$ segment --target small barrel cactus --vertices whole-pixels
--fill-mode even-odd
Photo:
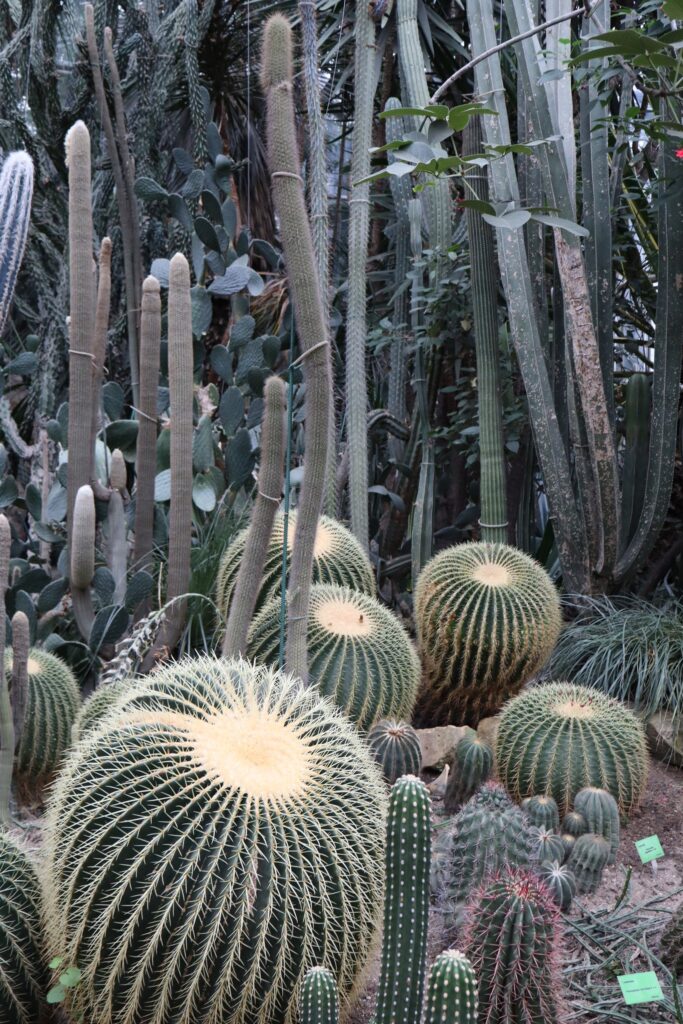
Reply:
[[[412,775],[398,780],[391,790],[387,829],[386,860],[386,884],[382,957],[375,1019],[378,1024],[420,1024],[422,1011],[429,908],[429,876],[431,831],[429,794],[425,785]]]
[[[671,971],[674,977],[679,977],[683,972],[683,905],[675,911],[663,932],[661,938],[661,960]]]
[[[0,1024],[34,1024],[41,1019],[47,987],[47,980],[43,964],[39,901],[39,881],[26,853],[7,833],[0,831]]]
[[[538,868],[537,873],[549,890],[556,905],[561,911],[566,912],[570,909],[572,901],[576,892],[576,880],[573,873],[568,865],[562,864],[557,861],[546,861]]]
[[[586,833],[577,838],[567,863],[576,878],[578,892],[582,894],[590,894],[597,890],[601,882],[604,869],[608,862],[610,853],[610,847],[608,841],[601,836],[590,833]]]
[[[334,584],[374,595],[376,590],[372,566],[366,554],[352,533],[336,520],[322,515],[318,522],[314,551],[313,582]],[[217,580],[217,603],[223,622],[227,620],[228,611],[249,532],[248,528],[241,531],[234,537],[221,558]],[[284,539],[284,514],[277,513],[268,548],[256,611],[280,594]],[[296,512],[290,512],[287,534],[287,565],[288,571],[297,522]]]
[[[458,950],[447,950],[436,957],[429,974],[424,1024],[477,1024],[478,997],[476,976],[471,963],[465,955]]]
[[[533,825],[552,831],[559,831],[559,813],[557,805],[555,801],[552,797],[544,795],[540,795],[530,797],[524,801],[523,809]]]
[[[74,677],[68,666],[58,657],[41,649],[33,648],[29,651],[27,667],[28,673],[28,686],[26,712],[16,762],[17,776],[21,782],[31,786],[40,785],[48,781],[57,769],[70,742],[72,727],[80,706],[80,694]],[[7,673],[11,676],[12,664],[12,650],[8,647],[5,651],[5,666]]]
[[[496,739],[496,764],[499,777],[516,800],[543,792],[554,797],[562,814],[569,810],[578,791],[589,785],[606,789],[615,797],[622,813],[627,814],[637,806],[645,789],[649,764],[644,729],[634,714],[618,701],[594,690],[563,682],[554,682],[535,687],[512,699],[503,710]]]
[[[466,803],[489,778],[493,767],[493,752],[490,746],[471,729],[457,744],[447,784],[444,803],[447,813],[453,813]]]
[[[420,678],[419,661],[407,632],[391,611],[369,595],[353,590],[325,584],[311,586],[308,625],[308,682],[334,701],[361,730],[368,730],[379,718],[410,718]],[[247,656],[260,664],[276,666],[279,660],[281,601],[275,599],[263,608],[253,622],[248,635]]]
[[[533,826],[531,830],[533,854],[535,860],[539,863],[546,861],[557,861],[562,864],[564,857],[564,844],[561,837],[547,829]]]
[[[469,909],[469,924],[466,935],[465,950],[473,965],[478,981],[479,1007],[479,1021],[488,1024],[515,1024],[519,1022],[558,1024],[560,983],[559,968],[559,928],[558,913],[547,887],[534,876],[524,871],[506,871],[488,880],[474,896]]]
[[[562,820],[561,831],[564,834],[569,834],[576,837],[589,831],[588,823],[584,815],[575,810],[567,813]]]
[[[577,792],[574,803],[575,810],[584,816],[587,823],[587,830],[606,839],[610,846],[610,855],[607,864],[615,864],[620,838],[620,823],[618,806],[613,796],[607,790],[591,787],[587,787]]]
[[[301,1024],[339,1024],[339,1000],[335,978],[328,969],[320,967],[314,967],[307,972],[302,987],[300,1020]]]
[[[578,837],[569,833],[562,833],[560,837],[563,844],[564,853],[563,860],[566,862],[569,858]]]
[[[112,683],[101,686],[88,696],[80,708],[72,729],[72,743],[76,743],[92,731],[116,704],[118,700],[126,691],[130,682],[129,680],[123,679]]]
[[[379,721],[368,733],[368,744],[372,754],[380,767],[387,782],[392,786],[402,775],[419,775],[422,761],[420,744],[417,732],[406,722],[388,719]]]
[[[419,649],[425,676],[416,711],[416,722],[430,726],[450,723],[476,725],[480,719],[497,712],[549,658],[562,625],[558,594],[549,576],[533,558],[505,544],[467,543],[446,549],[430,560],[418,578],[415,596],[415,612]]]
[[[497,782],[489,781],[480,788],[468,803],[478,807],[503,811],[513,808],[515,806],[506,790]]]
[[[278,1024],[297,1014],[304,975],[314,965],[331,970],[342,998],[347,997],[367,959],[381,917],[386,790],[379,771],[354,727],[326,700],[291,677],[246,663],[205,657],[179,661],[139,680],[101,725],[70,752],[52,793],[47,817],[44,883],[48,951],[81,968],[82,978],[69,1007],[90,1022],[165,1024],[170,1020]]]

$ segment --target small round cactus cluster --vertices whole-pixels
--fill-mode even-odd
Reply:
[[[361,546],[352,533],[331,517],[320,516],[315,541],[313,572],[313,582],[333,584],[374,595],[376,590],[372,566]],[[284,540],[285,519],[283,513],[278,513],[273,527],[263,572],[263,578],[256,607],[257,611],[280,594]],[[226,621],[240,565],[248,537],[248,528],[239,532],[227,547],[221,559],[217,579],[217,604],[223,621]],[[287,534],[287,567],[288,571],[295,537],[296,512],[290,512]]]
[[[649,765],[644,729],[636,716],[619,702],[596,691],[563,682],[555,682],[529,689],[511,700],[503,709],[496,741],[496,761],[499,778],[517,800],[540,793],[552,796],[563,815],[569,810],[577,793],[585,787],[597,787],[609,791],[617,802],[621,813],[627,814],[637,807],[646,786]]]
[[[593,787],[587,787],[577,793],[574,803],[575,812],[580,813],[585,819],[587,826],[586,831],[602,836],[608,841],[610,848],[608,864],[615,864],[620,838],[620,823],[618,806],[613,796],[605,790]]]
[[[271,1024],[290,1021],[298,1009],[303,979],[310,966],[330,969],[343,999],[349,996],[374,940],[381,912],[386,791],[381,775],[355,728],[326,700],[291,677],[247,663],[203,657],[171,664],[136,682],[105,720],[70,752],[52,794],[47,816],[44,891],[49,955],[60,955],[83,971],[70,1008],[93,1024],[165,1024],[170,1020]]]
[[[410,719],[420,678],[419,661],[407,632],[390,610],[368,595],[357,591],[325,584],[311,586],[307,636],[309,681],[324,695],[330,697],[361,730],[367,730],[380,718]],[[260,664],[277,666],[280,643],[280,601],[276,599],[263,608],[253,622],[248,636],[247,655]]]
[[[577,885],[577,891],[582,894],[594,893],[598,888],[601,882],[604,869],[608,863],[610,855],[610,843],[601,836],[590,833],[585,833],[576,839],[567,863],[575,877]]]
[[[387,782],[392,785],[401,777],[407,775],[419,776],[422,760],[419,738],[417,733],[407,722],[390,719],[379,721],[368,733],[368,745]]]
[[[469,730],[456,746],[445,794],[444,805],[446,812],[450,814],[455,812],[473,796],[476,792],[490,777],[493,767],[493,752],[490,746],[478,736],[474,730]]]
[[[17,777],[31,786],[48,781],[57,769],[70,742],[72,727],[80,706],[80,694],[74,677],[68,666],[58,657],[40,649],[31,648],[28,658],[28,685],[26,711],[16,762]],[[9,678],[12,670],[12,650],[8,647],[5,651],[5,669]]]
[[[83,702],[72,729],[72,742],[74,743],[83,738],[99,725],[104,716],[116,705],[118,699],[127,692],[129,680],[118,680],[118,681],[99,687]]]
[[[424,1024],[476,1024],[478,1007],[477,980],[471,963],[463,953],[457,950],[447,950],[436,957],[429,974]]]
[[[40,930],[39,881],[26,853],[5,833],[0,831],[0,1024],[34,1024],[41,1019],[44,996],[47,990]]]
[[[450,723],[476,725],[480,719],[496,713],[548,659],[561,629],[560,599],[550,577],[539,564],[523,552],[504,544],[468,543],[445,549],[428,562],[418,579],[415,596],[415,612],[419,649],[424,671],[424,683],[416,710],[416,722],[430,726]]]

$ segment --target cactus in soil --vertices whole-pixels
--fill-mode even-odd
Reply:
[[[70,742],[71,730],[80,706],[80,696],[76,681],[69,667],[57,656],[41,649],[31,648],[28,654],[27,668],[28,674],[28,684],[25,722],[17,752],[16,771],[18,778],[30,785],[47,781],[54,775]],[[8,672],[12,672],[13,658],[12,648],[7,647],[5,651],[5,662]]]
[[[378,1024],[421,1024],[429,909],[429,874],[431,833],[429,793],[425,785],[413,776],[405,776],[397,781],[391,790],[387,828],[386,857],[386,883],[382,956],[375,1019]]]
[[[558,831],[560,823],[559,820],[559,813],[556,801],[552,797],[544,795],[537,795],[524,800],[524,811],[533,825],[552,831]]]
[[[557,861],[561,864],[564,860],[564,844],[561,837],[553,832],[545,828],[537,826],[532,826],[530,832],[532,839],[533,858],[538,863]]]
[[[335,584],[372,595],[376,594],[372,565],[355,538],[343,525],[328,517],[320,516],[315,539],[312,583]],[[245,553],[249,532],[248,528],[239,532],[231,541],[221,558],[217,577],[216,602],[223,618],[227,618],[233,598],[238,573]],[[284,515],[280,512],[276,515],[266,552],[262,581],[254,612],[259,612],[265,604],[279,596],[280,592],[284,538]],[[289,515],[287,567],[289,573],[292,547],[295,541],[298,518],[295,510]]]
[[[424,682],[416,711],[417,722],[431,725],[452,723],[474,725],[481,719],[497,712],[547,660],[558,637],[561,624],[559,598],[550,577],[529,555],[503,544],[468,543],[446,549],[430,560],[418,578],[415,601],[418,642],[424,673]]]
[[[264,390],[265,405],[261,438],[261,455],[258,479],[258,491],[234,587],[234,598],[231,602],[222,649],[223,656],[230,657],[244,653],[250,624],[260,591],[264,567],[283,484],[286,428],[284,421],[286,406],[286,385],[278,377],[272,376],[266,383]]]
[[[136,454],[136,495],[134,560],[139,569],[149,568],[152,560],[154,520],[154,480],[156,469],[157,411],[157,398],[160,352],[161,314],[160,285],[156,277],[148,276],[143,282],[140,343],[140,396],[139,423]],[[142,618],[148,609],[144,607],[138,612]]]
[[[424,1024],[476,1024],[478,1007],[477,980],[472,965],[466,956],[458,950],[449,949],[438,955],[430,970],[428,980]]]
[[[493,768],[493,753],[491,747],[474,732],[470,731],[457,744],[446,788],[444,804],[447,813],[453,813],[469,800],[480,787],[488,780]]]
[[[577,838],[567,862],[576,879],[578,892],[582,894],[589,894],[595,892],[599,886],[602,879],[603,871],[608,862],[610,854],[610,843],[602,837],[591,833],[585,833]]]
[[[13,710],[10,700],[4,641],[0,645],[0,828],[11,822],[10,805],[11,788],[15,751],[15,739]],[[8,582],[11,542],[11,530],[8,519],[0,512],[0,623],[6,622],[5,600]]]
[[[479,1021],[488,1024],[515,1024],[523,1022],[559,1024],[559,996],[561,988],[559,970],[559,915],[547,887],[534,876],[524,871],[511,870],[489,879],[474,896],[469,909],[469,921],[464,946],[478,979]]]
[[[30,650],[30,627],[27,615],[21,611],[16,611],[11,620],[12,634],[12,667],[10,688],[14,733],[14,746],[15,752],[20,743],[26,717],[26,712],[28,701],[28,662]]]
[[[7,319],[24,251],[29,228],[34,177],[33,161],[26,152],[13,152],[6,157],[0,171],[0,337],[3,332]]]
[[[96,513],[93,491],[88,483],[78,489],[72,517],[74,528],[70,554],[70,580],[74,617],[83,638],[88,641],[94,620],[94,612],[90,587],[95,571]]]
[[[45,1010],[44,995],[47,991],[47,980],[44,968],[40,914],[40,890],[38,878],[26,853],[7,833],[0,831],[0,1024],[38,1024]]]
[[[537,874],[549,890],[556,905],[563,912],[568,912],[576,892],[576,879],[568,865],[555,861],[545,861],[537,870]]]
[[[330,697],[361,730],[368,730],[378,719],[390,717],[410,719],[420,676],[419,662],[407,632],[390,610],[368,595],[336,586],[319,584],[311,587],[307,633],[309,680],[324,695]],[[280,600],[276,599],[262,609],[252,624],[248,635],[247,655],[258,663],[274,666],[278,664],[280,633]]]
[[[266,23],[263,48],[262,85],[267,97],[268,160],[275,208],[279,216],[283,250],[298,332],[306,393],[306,440],[304,458],[304,473],[298,509],[298,524],[292,557],[287,596],[286,669],[307,681],[306,628],[316,533],[325,488],[332,382],[327,319],[316,269],[310,224],[307,216],[300,171],[292,90],[292,33],[290,23],[282,14],[273,14]],[[366,489],[362,499],[368,501]]]
[[[516,799],[543,792],[554,797],[562,815],[570,808],[578,791],[589,785],[609,790],[616,799],[621,813],[627,814],[637,806],[646,786],[649,764],[644,729],[636,716],[619,702],[594,690],[563,682],[555,682],[536,687],[514,698],[503,708],[496,740],[496,762],[499,779]]]
[[[587,831],[601,836],[608,841],[610,848],[610,855],[607,864],[615,864],[620,838],[620,824],[619,811],[616,801],[610,793],[603,789],[591,787],[586,787],[577,793],[574,802],[575,810],[585,818],[587,825]]]
[[[99,725],[101,721],[110,710],[115,707],[120,697],[125,694],[130,683],[129,679],[123,679],[112,683],[101,685],[88,696],[81,706],[72,727],[71,742],[74,745]]]
[[[378,721],[368,733],[368,745],[373,756],[380,767],[386,781],[391,785],[404,775],[418,776],[421,769],[422,759],[418,734],[407,722],[390,719]]]
[[[561,824],[561,833],[568,834],[577,837],[589,831],[587,820],[582,813],[575,810],[567,813],[564,817]]]
[[[356,730],[325,700],[292,677],[238,661],[203,657],[178,661],[136,681],[96,731],[83,738],[71,752],[52,792],[47,818],[44,882],[48,948],[81,968],[83,977],[70,1006],[93,1024],[161,1024],[173,1018],[186,1021],[291,1022],[297,1014],[303,978],[308,967],[319,965],[331,970],[343,999],[351,992],[375,938],[381,910],[386,786]],[[161,891],[164,905],[160,914],[153,908]]]
[[[674,977],[679,977],[683,972],[683,907],[679,907],[673,914],[669,922],[662,933],[660,946],[662,962],[670,969]]]
[[[339,1024],[339,1000],[335,978],[328,969],[320,967],[313,967],[307,972],[302,986],[301,997],[300,1024]]]

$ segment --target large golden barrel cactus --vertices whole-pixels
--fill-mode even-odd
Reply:
[[[313,582],[335,584],[374,595],[376,591],[372,566],[366,554],[352,533],[336,520],[322,515],[318,522],[315,542],[313,572]],[[280,594],[284,537],[284,515],[278,512],[269,543],[256,611],[260,610],[266,603]],[[217,604],[225,621],[227,616],[249,530],[245,529],[237,534],[226,549],[221,559],[217,580]],[[287,570],[290,563],[295,534],[297,517],[295,512],[290,512],[287,536]]]
[[[47,988],[40,933],[39,885],[38,879],[26,853],[7,833],[0,831],[0,1024],[36,1024],[41,1018]]]
[[[370,951],[382,905],[385,788],[380,775],[357,732],[330,703],[289,676],[245,663],[204,657],[171,665],[136,683],[107,718],[72,750],[50,800],[46,829],[45,911],[50,953],[62,955],[83,970],[83,980],[71,998],[90,1024],[267,1024],[295,1020],[305,971],[318,964],[331,970],[343,997],[349,994]]]
[[[414,599],[419,651],[423,667],[423,686],[419,695],[415,718],[420,725],[461,724],[476,725],[480,719],[495,713],[548,659],[561,629],[560,601],[550,577],[539,564],[523,552],[504,544],[468,543],[445,549],[429,561],[418,578]]]
[[[318,584],[311,587],[307,636],[309,682],[334,701],[360,729],[367,730],[380,718],[410,719],[419,682],[419,661],[407,632],[392,612],[370,596],[347,588]],[[266,606],[253,622],[248,636],[247,655],[261,664],[277,666],[280,643],[280,602],[277,598]]]

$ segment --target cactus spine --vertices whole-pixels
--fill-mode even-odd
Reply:
[[[14,152],[7,155],[0,172],[0,337],[3,332],[8,317],[16,282],[24,251],[29,228],[34,176],[33,162],[26,152]]]
[[[314,256],[310,225],[307,217],[300,172],[292,91],[292,32],[288,19],[276,13],[267,22],[264,35],[262,83],[267,99],[268,160],[275,206],[279,215],[283,248],[298,330],[306,391],[306,443],[296,538],[292,557],[287,596],[287,635],[286,666],[288,671],[307,681],[306,627],[316,532],[325,488],[332,380],[326,318]]]
[[[11,820],[10,809],[10,799],[15,747],[15,740],[13,710],[10,702],[5,653],[4,635],[0,641],[0,827],[9,825]],[[4,514],[0,514],[0,620],[3,624],[3,632],[6,617],[5,600],[8,581],[11,539],[11,531],[9,522]]]
[[[418,776],[421,769],[422,760],[420,743],[417,732],[406,722],[394,720],[381,720],[375,724],[368,734],[368,744],[373,756],[380,767],[387,782],[392,785],[400,778],[407,775]]]
[[[430,821],[430,799],[425,785],[412,775],[397,780],[391,791],[387,829],[386,882],[382,960],[375,1018],[378,1024],[421,1024],[429,907]]]
[[[576,879],[578,893],[589,894],[595,892],[600,884],[604,869],[608,862],[610,854],[610,845],[603,837],[590,833],[585,833],[577,838],[567,862]]]
[[[47,990],[43,956],[39,902],[40,898],[39,881],[26,853],[8,834],[0,831],[0,1024],[36,1024],[41,1021],[44,1010],[44,994]]]
[[[244,653],[250,624],[252,620],[262,582],[263,572],[275,518],[282,490],[286,432],[284,420],[286,405],[286,388],[284,382],[274,375],[266,383],[264,391],[265,404],[261,440],[261,458],[258,480],[258,492],[252,513],[251,521],[237,577],[227,622],[222,651],[224,658]]]
[[[587,831],[601,836],[609,842],[610,852],[607,864],[615,864],[620,838],[620,829],[619,810],[617,804],[612,795],[605,790],[592,787],[588,787],[577,792],[574,802],[575,810],[584,816],[587,824]]]
[[[537,873],[550,892],[556,905],[562,912],[566,912],[570,909],[576,890],[576,880],[572,871],[568,866],[557,862],[545,862],[537,869]]]
[[[530,797],[524,801],[524,811],[533,825],[552,831],[559,831],[559,812],[556,801],[552,797],[543,795],[539,795]]]
[[[450,949],[438,955],[431,968],[429,974],[424,1024],[476,1024],[478,1007],[477,980],[472,965],[466,956],[458,950]]]
[[[90,586],[94,575],[95,564],[96,513],[93,491],[88,483],[78,489],[72,517],[74,528],[70,556],[70,580],[74,615],[79,630],[87,642],[94,620],[94,614]]]
[[[493,753],[489,745],[482,740],[474,731],[471,731],[460,740],[455,749],[454,759],[447,783],[444,804],[447,813],[453,813],[466,803],[489,778],[493,767]]]
[[[431,725],[452,723],[476,725],[479,719],[493,714],[546,662],[559,635],[561,620],[558,595],[549,576],[531,557],[516,549],[502,544],[468,543],[446,549],[433,557],[420,574],[414,596],[418,642],[425,677],[416,712],[417,722]]]
[[[560,1021],[558,1002],[560,989],[559,968],[559,929],[558,914],[547,888],[533,876],[524,871],[508,871],[487,881],[474,897],[469,912],[470,921],[465,947],[478,979],[479,991],[479,1020],[491,1024],[515,1024],[528,1021],[556,1024]]]
[[[339,1001],[335,978],[328,969],[320,967],[313,967],[306,974],[302,987],[300,1020],[301,1024],[339,1024]]]
[[[81,1010],[92,1024],[214,1020],[275,1024],[291,1021],[297,1010],[306,969],[319,964],[331,970],[343,998],[352,990],[375,938],[381,912],[385,810],[385,785],[355,729],[319,695],[293,678],[239,661],[202,657],[173,663],[134,683],[98,728],[74,747],[53,790],[48,811],[45,874],[48,948],[83,970],[82,983],[74,993],[72,1010]],[[161,917],[150,909],[163,890],[165,909]]]

